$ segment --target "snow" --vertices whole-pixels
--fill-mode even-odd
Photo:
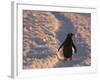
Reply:
[[[24,43],[23,41],[23,68],[26,69],[43,68],[52,68],[69,67],[75,67],[86,66],[90,66],[91,64],[91,48],[90,50],[91,44],[91,33],[90,28],[91,30],[90,23],[90,14],[77,13],[53,12],[37,11],[27,10],[23,10],[23,30],[24,34],[23,39]],[[77,49],[77,53],[75,54],[73,54],[73,58],[72,61],[67,61],[63,59],[62,49],[59,53],[58,51],[58,48],[62,42],[63,42],[66,37],[67,34],[71,32],[73,32],[75,35],[73,39]],[[60,58],[62,59],[59,59]]]

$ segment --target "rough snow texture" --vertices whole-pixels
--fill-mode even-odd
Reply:
[[[90,14],[76,13],[65,13],[53,12],[37,11],[27,10],[23,10],[23,68],[26,69],[43,68],[48,68],[71,67],[86,66],[90,66],[91,64],[90,45],[91,40],[90,35],[91,37],[90,24]],[[58,50],[57,52],[58,48],[65,38],[66,36],[69,32],[74,32],[75,34],[74,42],[77,48],[77,54],[73,55],[73,59],[74,60],[70,61],[59,60],[58,55],[63,58],[62,51],[61,49],[59,53]]]

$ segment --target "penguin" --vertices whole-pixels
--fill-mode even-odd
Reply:
[[[63,48],[63,55],[65,60],[69,60],[67,59],[72,60],[72,55],[77,52],[76,46],[74,44],[72,38],[74,35],[73,33],[69,33],[64,41],[60,46],[58,49],[59,52],[60,48],[64,47]]]

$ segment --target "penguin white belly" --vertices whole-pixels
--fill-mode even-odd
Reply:
[[[73,56],[75,54],[75,50],[72,46],[72,50]]]
[[[59,60],[64,60],[64,57],[62,56],[61,55],[59,52],[57,52],[57,56]]]

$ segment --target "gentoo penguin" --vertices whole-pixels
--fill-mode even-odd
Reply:
[[[72,38],[74,34],[73,33],[69,33],[64,41],[60,46],[58,49],[58,52],[62,46],[63,48],[63,52],[64,58],[65,60],[69,59],[72,60],[72,56],[74,52],[75,54],[77,51],[77,50],[73,42]],[[73,50],[74,50],[74,51],[73,52]]]

